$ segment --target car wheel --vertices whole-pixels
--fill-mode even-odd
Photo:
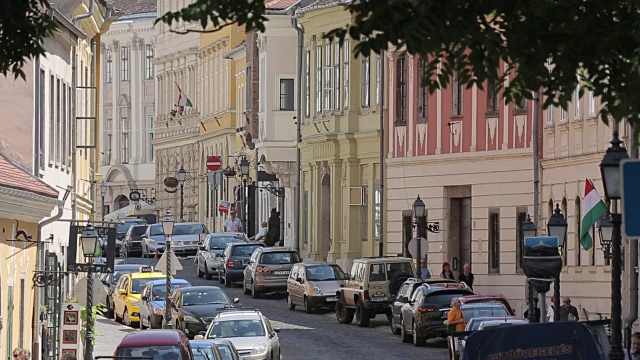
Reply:
[[[305,295],[304,300],[304,304],[305,310],[307,314],[312,314],[314,309],[313,308],[309,303],[308,299]]]
[[[209,280],[213,279],[213,275],[209,273],[208,267],[205,261],[204,268],[205,269],[204,272],[205,278]]]
[[[123,315],[123,324],[127,326],[131,326],[132,322],[130,318],[130,316],[127,308],[125,308]]]
[[[140,330],[144,330],[148,328],[148,327],[143,324],[142,318],[140,318],[139,324],[139,328]],[[149,317],[148,320],[148,321],[150,325],[151,321]]]
[[[201,278],[204,277],[204,272],[200,270],[199,264],[200,266],[199,261],[196,266],[197,273],[197,277]],[[206,268],[206,263],[205,266]]]
[[[258,291],[255,286],[255,282],[253,281],[252,280],[251,290],[251,294],[252,298],[257,299],[261,298],[260,297],[260,295]]]
[[[354,315],[354,310],[347,307],[345,303],[343,301],[339,300],[336,304],[335,309],[337,321],[341,324],[349,324],[353,321]]]
[[[250,289],[246,287],[246,282],[243,278],[242,284],[243,288],[243,292],[245,295],[249,295],[251,292],[251,290]]]
[[[404,322],[401,317],[400,326],[401,326],[400,331],[401,339],[403,343],[408,343],[412,341],[412,336],[406,333],[405,327],[404,326]]]
[[[388,320],[391,321],[392,321],[393,317],[393,314],[390,312],[388,312],[385,314]]]
[[[224,284],[224,279],[222,275],[221,271],[218,271],[218,280],[220,284]]]
[[[296,306],[293,302],[290,294],[288,292],[287,297],[287,301],[288,309],[293,311],[293,309],[294,311]]]
[[[365,309],[360,301],[358,301],[356,305],[355,316],[356,324],[360,327],[368,327],[370,322],[370,316],[369,312]]]
[[[401,333],[400,329],[398,329],[395,323],[393,316],[391,316],[390,325],[392,334],[397,335],[398,335]]]
[[[226,277],[226,273],[224,279],[224,281],[225,287],[230,288],[232,285],[232,281],[231,281]]]
[[[141,257],[143,258],[147,258],[147,251],[144,247],[143,245],[141,252]]]
[[[106,301],[107,307],[106,315],[105,313],[106,317],[106,318],[111,319],[114,317],[114,312],[112,307],[111,306],[109,299],[107,297]]]
[[[416,346],[423,346],[426,344],[426,340],[425,338],[418,335],[418,333],[415,322],[413,322],[412,327],[413,344]]]

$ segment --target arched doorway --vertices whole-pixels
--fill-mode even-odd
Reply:
[[[320,202],[321,216],[321,222],[320,235],[318,247],[319,252],[322,256],[322,260],[326,260],[331,247],[331,232],[330,234],[331,226],[331,193],[330,176],[329,174],[325,174],[322,179],[321,184]]]
[[[114,210],[118,210],[125,207],[129,205],[130,203],[129,198],[124,195],[120,195],[115,198],[113,206]]]

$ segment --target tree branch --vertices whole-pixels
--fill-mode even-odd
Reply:
[[[225,24],[217,26],[215,29],[207,30],[188,29],[184,31],[180,31],[171,29],[170,32],[183,35],[190,33],[214,33],[224,28],[233,24],[235,24],[235,22],[230,22]]]

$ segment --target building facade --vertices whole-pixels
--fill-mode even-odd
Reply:
[[[103,175],[104,182],[101,187],[106,186],[104,201],[97,215],[101,217],[129,205],[129,193],[135,189],[148,198],[153,198],[158,190],[155,183],[155,173],[153,140],[155,128],[156,75],[154,62],[158,27],[153,25],[156,18],[156,0],[125,1],[113,2],[121,15],[111,26],[108,32],[102,37],[101,48],[102,53],[101,72],[102,105],[100,110],[102,118],[100,129],[101,156],[99,163],[99,173]]]
[[[470,264],[475,277],[474,289],[480,292],[503,293],[518,312],[523,308],[525,296],[525,276],[521,268],[522,236],[520,227],[528,214],[533,214],[533,191],[532,104],[526,100],[516,104],[507,104],[494,84],[485,84],[483,92],[475,86],[468,89],[454,77],[449,87],[430,94],[421,81],[425,64],[421,59],[400,50],[388,53],[389,128],[387,160],[387,201],[385,214],[387,227],[388,254],[407,254],[405,247],[408,241],[414,237],[412,203],[419,196],[425,202],[428,213],[428,222],[438,222],[439,233],[428,232],[428,264],[433,274],[440,274],[442,262],[450,262],[456,277],[461,273],[464,264]]]
[[[349,38],[342,44],[324,39],[323,35],[332,29],[350,23],[352,17],[339,0],[312,4],[296,11],[297,20],[304,30],[302,104],[302,142],[300,146],[302,159],[300,244],[303,257],[335,261],[345,269],[349,269],[351,260],[364,256],[378,255],[378,243],[375,238],[374,223],[374,195],[379,176],[379,116],[381,99],[375,94],[379,94],[381,60],[374,56],[354,58],[353,52],[356,42]]]
[[[155,165],[156,211],[159,216],[169,208],[179,221],[180,203],[181,193],[179,188],[166,188],[164,182],[167,177],[177,178],[178,172],[182,166],[187,174],[184,186],[184,205],[183,212],[185,221],[199,219],[198,207],[199,197],[199,183],[197,177],[201,152],[197,145],[201,127],[200,117],[204,104],[199,104],[194,100],[198,98],[198,82],[201,77],[199,70],[200,34],[196,33],[177,34],[169,30],[184,32],[188,29],[199,28],[199,24],[179,22],[169,26],[164,23],[157,23],[158,31],[155,64],[157,86],[156,97],[156,110],[154,139],[152,143],[155,153]],[[163,14],[169,11],[176,11],[191,4],[194,0],[188,0],[181,3],[174,1],[158,1],[157,13]],[[180,93],[178,86],[182,91],[182,95],[190,99],[193,105],[178,111],[178,98]]]

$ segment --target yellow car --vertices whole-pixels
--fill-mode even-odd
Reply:
[[[153,267],[141,267],[139,272],[125,274],[121,276],[116,285],[113,296],[114,310],[114,315],[116,322],[121,322],[129,326],[139,322],[139,309],[141,294],[145,286],[149,281],[167,278],[163,273],[154,271]]]

